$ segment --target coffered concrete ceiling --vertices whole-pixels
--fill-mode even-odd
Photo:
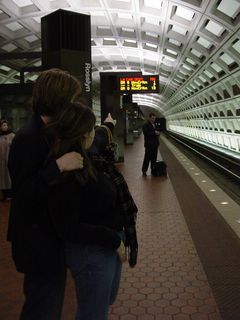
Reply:
[[[168,112],[168,103],[179,90],[191,90],[201,86],[225,65],[229,66],[239,59],[240,50],[239,31],[240,4],[239,0],[130,0],[0,0],[0,53],[5,53],[33,51],[41,51],[41,18],[49,13],[58,9],[63,9],[91,15],[92,49],[93,79],[98,82],[99,72],[110,71],[140,71],[144,74],[159,74],[160,86],[160,95],[135,95],[134,100],[159,109],[163,114]],[[18,83],[20,76],[19,72],[23,67],[41,66],[41,61],[38,57],[29,59],[2,60],[0,67],[0,83]],[[26,81],[35,81],[37,73],[29,72],[25,74]],[[81,37],[81,30],[76,30]]]

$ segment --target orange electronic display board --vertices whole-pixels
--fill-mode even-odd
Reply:
[[[118,77],[118,88],[120,93],[132,93],[130,94],[139,93],[159,93],[159,76],[157,75],[141,75],[143,76],[138,76],[132,77],[134,76],[128,76]]]

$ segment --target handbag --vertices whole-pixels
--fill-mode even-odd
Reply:
[[[106,146],[105,149],[106,156],[107,160],[112,161],[117,161],[119,157],[119,150],[118,145],[117,143],[113,141],[113,136],[111,130],[105,125],[101,125],[100,127],[104,129],[106,132],[108,141]]]

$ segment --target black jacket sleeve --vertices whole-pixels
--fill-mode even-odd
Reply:
[[[46,158],[47,156],[44,144],[40,137],[33,136],[26,134],[21,134],[23,135],[16,136],[12,144],[10,151],[8,165],[12,182],[14,197],[21,198],[32,203],[34,201],[42,200],[42,197],[46,196],[48,186],[56,184],[61,180],[61,174],[55,160],[52,161],[45,165]]]
[[[10,150],[8,163],[9,171],[12,183],[13,197],[11,203],[7,237],[11,242],[15,237],[20,237],[27,227],[31,225],[36,224],[45,229],[49,228],[49,224],[45,205],[49,187],[60,182],[62,177],[55,161],[49,162],[47,166],[44,165],[48,152],[48,148],[40,134],[33,130],[25,130],[25,131],[16,135],[12,143]]]

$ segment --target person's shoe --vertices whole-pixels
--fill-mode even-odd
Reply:
[[[147,175],[147,173],[146,172],[142,172],[142,176],[146,177]]]

